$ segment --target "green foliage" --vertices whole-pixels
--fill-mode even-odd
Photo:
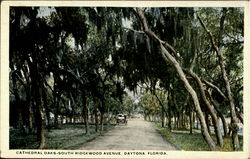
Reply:
[[[205,141],[204,142],[201,132],[200,134],[200,130],[194,130],[193,134],[189,134],[189,131],[178,130],[174,130],[171,132],[167,131],[167,128],[163,128],[159,123],[154,123],[155,128],[158,130],[158,131],[168,142],[182,150],[187,151],[208,151],[210,150],[208,146]],[[218,148],[219,151],[230,152],[234,151],[233,150],[231,138],[227,137],[225,138],[223,138],[224,143],[224,147],[222,148]],[[239,138],[240,142],[240,151],[243,151],[243,138],[241,137]],[[213,137],[214,140],[215,138],[215,136],[211,136]]]
[[[143,110],[146,115],[160,115],[162,110],[161,111],[161,106],[158,100],[156,99],[158,98],[149,92],[143,92],[145,93],[141,96],[140,101],[141,101],[140,103]],[[161,98],[161,102],[165,104],[166,102],[166,98],[162,97]]]
[[[46,133],[46,149],[58,149],[71,150],[80,148],[84,143],[88,142],[105,133],[115,127],[113,126],[115,125],[105,125],[104,127],[104,131],[101,133],[97,133],[96,134],[94,125],[90,125],[90,129],[91,135],[87,136],[84,133],[83,129],[84,129],[83,125],[75,125],[77,126],[69,125],[60,125],[57,129],[53,129],[49,132]],[[20,131],[14,129],[10,131],[10,149],[36,149],[39,145],[34,135],[25,135],[20,133]]]

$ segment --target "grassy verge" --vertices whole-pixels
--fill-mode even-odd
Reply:
[[[113,125],[104,125],[104,131],[100,133],[100,132],[96,133],[95,130],[95,126],[93,125],[89,125],[90,133],[90,135],[86,136],[83,124],[81,125],[61,125],[56,129],[52,129],[50,132],[46,131],[46,149],[63,149],[67,150],[77,149],[83,145],[85,143],[90,141],[94,139],[98,136],[103,134],[110,130],[115,126]],[[36,140],[36,136],[34,135],[23,135],[17,130],[11,130],[10,133],[10,149],[37,149],[39,143]]]
[[[171,144],[177,147],[182,150],[189,151],[210,151],[209,147],[208,146],[203,138],[202,134],[201,134],[200,130],[193,130],[193,134],[189,134],[189,131],[181,130],[173,130],[170,134],[167,130],[167,128],[162,128],[160,123],[153,123],[154,126],[163,137],[165,139]],[[223,138],[224,143],[224,147],[222,148],[218,148],[219,151],[233,151],[233,149],[231,139],[230,137],[226,137],[228,138]],[[243,137],[239,137],[240,145],[240,151],[244,150],[243,149]],[[212,135],[212,137],[213,138],[215,142],[216,140],[214,135]]]

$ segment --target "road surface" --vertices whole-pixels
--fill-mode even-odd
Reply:
[[[128,120],[128,125],[121,124],[116,126],[115,127],[115,128],[111,130],[102,136],[97,137],[96,139],[83,145],[80,149],[83,150],[168,150],[172,151],[177,150],[176,148],[172,146],[162,138],[162,137],[153,127],[150,122],[147,122],[140,118],[134,118],[136,119],[132,119]]]

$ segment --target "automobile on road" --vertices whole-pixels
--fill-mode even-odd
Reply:
[[[127,125],[127,115],[125,114],[118,114],[116,118],[116,122],[119,126],[120,123],[122,123],[126,125]]]

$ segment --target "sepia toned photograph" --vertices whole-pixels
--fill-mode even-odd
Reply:
[[[156,156],[166,158],[173,153],[192,152],[232,152],[236,153],[249,151],[246,141],[246,114],[244,96],[245,82],[245,72],[244,67],[246,30],[245,20],[246,8],[242,6],[191,7],[157,6],[94,6],[26,5],[22,6],[10,5],[8,9],[8,40],[7,54],[3,55],[1,50],[1,59],[6,56],[8,61],[6,68],[8,75],[6,95],[8,100],[6,105],[1,105],[1,114],[4,109],[8,109],[7,113],[8,121],[4,121],[6,128],[7,144],[1,147],[1,152],[5,146],[10,151],[14,150],[16,157],[23,157],[27,155],[31,157],[46,157],[46,155],[60,155],[67,158],[67,155],[102,157],[152,157]]]

